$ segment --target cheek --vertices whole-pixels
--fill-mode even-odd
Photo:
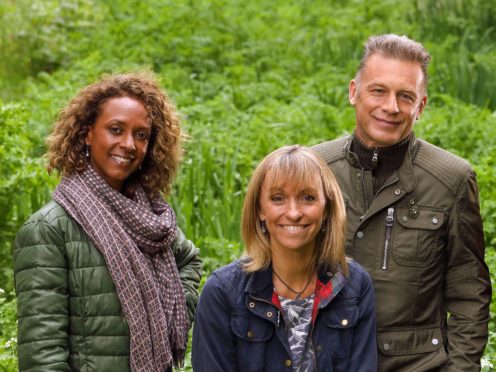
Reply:
[[[143,158],[146,156],[148,149],[148,143],[140,143],[142,144],[138,144],[137,147],[139,151],[140,156]]]

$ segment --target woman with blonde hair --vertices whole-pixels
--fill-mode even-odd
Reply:
[[[344,203],[337,183],[327,165],[310,149],[296,145],[281,148],[268,155],[256,168],[250,181],[244,203],[242,218],[242,234],[246,249],[244,257],[214,272],[204,286],[198,305],[193,336],[193,366],[195,371],[373,371],[376,367],[376,349],[374,297],[370,277],[356,262],[346,260],[344,250],[346,220]]]
[[[53,200],[32,216],[18,232],[14,245],[15,280],[18,303],[18,348],[19,370],[150,371],[168,371],[181,364],[184,356],[190,322],[196,304],[201,265],[197,248],[177,229],[175,213],[163,198],[169,191],[181,157],[181,133],[176,110],[151,73],[131,73],[108,76],[82,89],[61,112],[48,141],[48,171],[58,171],[62,178],[53,194]]]

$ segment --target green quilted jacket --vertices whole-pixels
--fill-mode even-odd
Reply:
[[[18,355],[20,371],[129,371],[129,328],[123,315],[116,291],[103,257],[80,226],[53,200],[37,212],[22,226],[14,242],[14,260],[15,282],[18,304]],[[201,272],[201,263],[197,249],[178,229],[178,236],[173,245],[173,249],[186,297],[190,319],[193,318]]]

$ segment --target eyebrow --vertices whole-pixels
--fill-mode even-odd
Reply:
[[[306,187],[301,188],[298,190],[300,194],[303,193],[318,193],[319,191],[319,190],[313,187],[309,186],[304,186]],[[279,186],[274,186],[276,187],[270,187],[269,190],[270,193],[279,192],[284,192],[284,189]]]
[[[129,124],[121,120],[117,119],[113,119],[105,123],[108,125],[114,124],[123,125],[127,125]],[[152,130],[152,126],[148,121],[146,126],[141,126],[141,125],[138,127],[139,129],[144,128]]]
[[[376,82],[374,81],[366,85],[366,88],[370,89],[376,87],[378,87],[388,89],[390,88],[385,84],[380,82]],[[405,93],[416,96],[417,98],[417,94],[415,91],[407,89],[401,89],[397,92],[401,93]]]

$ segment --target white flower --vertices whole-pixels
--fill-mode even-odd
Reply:
[[[486,368],[491,368],[491,370],[494,366],[493,363],[489,360],[485,358],[482,358],[481,361],[481,367],[483,368],[488,367]]]
[[[9,348],[16,344],[17,343],[17,339],[16,337],[12,337],[12,338],[8,340],[5,344],[5,348]]]

